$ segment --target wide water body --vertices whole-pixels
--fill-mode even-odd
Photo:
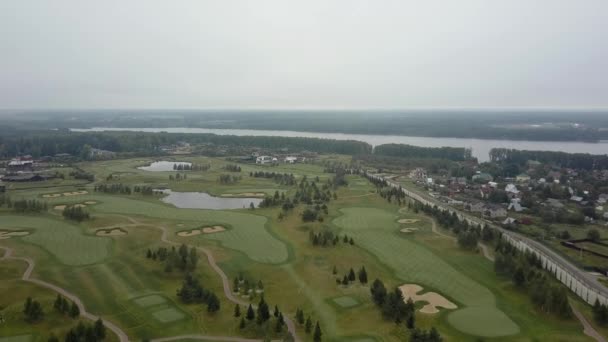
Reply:
[[[171,204],[178,208],[201,209],[223,210],[224,209],[238,209],[249,208],[252,202],[256,208],[263,199],[257,198],[228,198],[212,196],[204,192],[176,192],[169,190],[163,190],[162,192],[168,195],[161,199],[163,202]]]
[[[473,156],[481,162],[489,160],[489,151],[493,148],[506,148],[522,150],[557,151],[573,153],[608,154],[608,144],[604,142],[596,143],[557,141],[530,141],[456,138],[434,137],[422,137],[387,135],[376,135],[306,132],[271,130],[223,129],[191,128],[116,128],[94,127],[89,129],[71,129],[75,131],[130,131],[153,132],[184,133],[210,133],[220,135],[253,136],[275,136],[320,138],[342,140],[355,140],[367,142],[373,146],[392,143],[401,144],[407,144],[425,147],[441,147],[446,146],[471,148]]]

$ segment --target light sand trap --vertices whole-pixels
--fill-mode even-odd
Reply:
[[[221,197],[265,197],[266,195],[265,193],[257,192],[246,192],[242,193],[230,193],[222,194]]]
[[[73,192],[66,192],[62,194],[65,196],[72,196],[88,194],[88,192],[86,191],[77,191]]]
[[[202,228],[202,233],[206,234],[210,234],[219,232],[227,230],[223,227],[221,226],[214,226],[212,227],[206,227]]]
[[[63,211],[66,207],[66,205],[56,205],[55,207],[54,205],[54,210],[58,210]]]
[[[84,204],[87,205],[93,205],[98,203],[95,201],[85,201]]]
[[[441,307],[447,309],[456,309],[457,306],[438,293],[432,292],[428,292],[420,295],[416,294],[420,292],[424,289],[422,287],[416,284],[405,284],[399,287],[401,291],[406,302],[410,298],[415,302],[421,301],[429,303],[422,307],[419,311],[423,313],[430,314],[434,314],[440,312],[436,307]]]
[[[26,231],[0,231],[0,240],[12,238],[10,237],[17,237],[29,235],[30,233]]]
[[[412,233],[418,230],[418,228],[404,228],[400,230],[400,232],[407,233]]]
[[[177,233],[178,236],[183,237],[188,237],[202,234],[200,229],[194,229],[190,231],[182,231]]]
[[[54,198],[62,196],[62,194],[56,193],[54,194],[45,194],[41,196],[44,198]]]
[[[127,232],[119,228],[114,228],[114,229],[107,230],[109,229],[104,229],[96,231],[96,235],[99,236],[118,236],[127,235]]]
[[[397,223],[406,224],[410,224],[415,223],[420,221],[417,219],[401,219],[397,221],[399,222]]]

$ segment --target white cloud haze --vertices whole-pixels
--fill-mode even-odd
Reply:
[[[608,107],[608,0],[452,0],[400,1],[309,0],[303,1],[275,0],[162,1],[2,0],[0,6],[0,108],[399,108],[446,107]]]

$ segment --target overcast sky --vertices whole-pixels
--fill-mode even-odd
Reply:
[[[440,0],[400,1],[311,0],[185,1],[73,0],[1,0],[0,5],[0,108],[356,108],[487,107],[608,107],[608,0]]]

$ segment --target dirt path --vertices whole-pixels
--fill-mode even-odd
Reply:
[[[233,293],[230,287],[230,282],[227,276],[217,264],[213,255],[210,251],[202,247],[196,246],[197,250],[203,252],[206,256],[209,264],[214,271],[218,274],[222,281],[224,294],[228,300],[236,304],[248,306],[250,303],[239,298]],[[128,219],[135,224],[152,227],[161,230],[161,241],[173,245],[181,245],[178,242],[172,241],[167,238],[168,232],[166,227],[162,226],[141,223],[131,218]],[[242,339],[235,337],[214,337],[203,335],[188,335],[191,336],[198,336],[197,339],[205,339],[207,340],[212,339],[226,341],[241,341],[245,342],[250,341],[260,341],[258,340]],[[285,324],[289,332],[293,336],[294,341],[298,342],[299,340],[296,333],[296,327],[293,321],[285,315],[284,318]],[[178,337],[171,337],[152,340],[155,342],[170,341],[170,340],[179,339]]]
[[[35,261],[28,257],[18,257],[12,256],[13,249],[6,247],[0,246],[5,252],[4,256],[0,260],[17,260],[25,262],[28,266],[21,279],[52,290],[67,298],[76,304],[80,311],[80,315],[92,321],[96,321],[100,317],[88,312],[87,312],[83,302],[75,295],[65,289],[50,283],[31,277],[31,275],[35,266]],[[115,324],[106,320],[103,320],[104,326],[116,334],[120,342],[128,342],[129,340],[127,334],[123,331]]]

